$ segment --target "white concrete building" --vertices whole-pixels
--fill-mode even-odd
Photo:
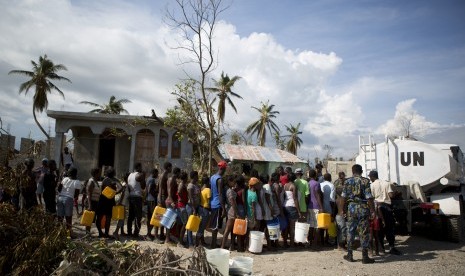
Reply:
[[[187,170],[191,169],[193,148],[191,143],[185,138],[179,141],[175,130],[164,127],[162,119],[146,116],[119,115],[109,114],[89,113],[56,111],[48,110],[47,115],[56,120],[55,151],[52,156],[59,162],[63,146],[63,135],[71,129],[74,139],[74,166],[78,168],[78,177],[83,180],[90,176],[90,170],[95,167],[113,166],[118,176],[131,171],[135,163],[140,162],[147,171],[154,167],[162,168],[164,161],[170,161],[173,165]]]

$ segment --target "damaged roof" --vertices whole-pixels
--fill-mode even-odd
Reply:
[[[231,161],[255,161],[268,162],[291,163],[309,163],[305,160],[301,159],[295,155],[285,151],[278,149],[258,146],[248,145],[240,145],[225,144],[218,146],[223,158],[228,159]]]

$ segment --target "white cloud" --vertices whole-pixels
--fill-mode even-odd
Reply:
[[[394,118],[390,119],[376,129],[376,134],[390,135],[395,136],[407,136],[409,135],[416,138],[422,138],[428,135],[439,133],[455,128],[462,127],[463,125],[452,124],[444,125],[434,122],[428,121],[426,117],[419,114],[417,110],[413,106],[418,99],[408,99],[398,103],[395,110]]]

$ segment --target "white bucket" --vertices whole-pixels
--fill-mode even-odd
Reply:
[[[249,252],[254,253],[260,253],[262,252],[264,233],[259,231],[252,231],[250,232],[249,247]]]
[[[280,227],[279,222],[278,224],[268,225],[267,226],[268,231],[270,240],[279,240],[280,234]]]
[[[241,268],[247,271],[244,272],[247,272],[251,274],[253,271],[253,258],[249,257],[246,257],[238,256],[233,258],[233,266],[237,268]]]
[[[229,261],[230,251],[225,249],[213,249],[211,250],[206,250],[206,254],[207,260],[211,265],[216,267],[220,273],[224,276],[228,276],[229,274]]]
[[[304,243],[307,242],[307,238],[310,225],[306,223],[295,222],[295,242],[300,242]]]

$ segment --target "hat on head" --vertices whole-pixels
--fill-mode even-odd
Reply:
[[[42,161],[42,163],[47,162],[48,162],[48,159],[47,158],[43,158]]]
[[[378,178],[378,172],[373,170],[371,171],[370,171],[369,175],[370,177],[374,177]]]
[[[226,161],[223,160],[218,163],[218,167],[221,169],[226,169],[227,167],[228,166]]]
[[[303,170],[301,168],[297,168],[297,170],[296,168],[294,173],[297,174],[303,174]]]
[[[249,186],[253,186],[260,182],[258,178],[253,177],[251,178],[250,178],[249,182]]]

